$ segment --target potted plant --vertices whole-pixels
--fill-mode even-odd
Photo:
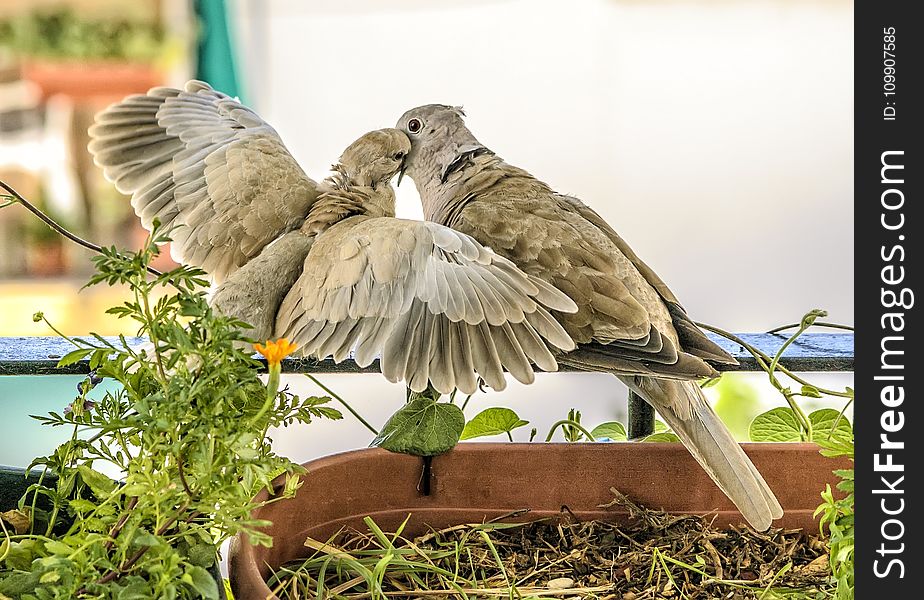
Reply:
[[[809,575],[825,582],[824,592],[848,599],[852,592],[852,431],[842,411],[823,409],[806,415],[798,398],[834,395],[852,403],[853,390],[829,390],[811,384],[780,364],[784,352],[825,313],[810,311],[773,357],[728,334],[750,353],[789,406],[759,415],[750,426],[754,441],[800,442],[747,445],[746,451],[777,494],[786,512],[777,529],[764,534],[733,529],[741,517],[666,427],[645,439],[650,443],[624,442],[625,426],[611,421],[588,429],[575,411],[554,425],[547,442],[560,426],[569,442],[616,440],[606,444],[467,444],[448,451],[461,439],[513,432],[529,424],[508,408],[491,408],[466,421],[461,408],[427,393],[413,396],[376,435],[377,448],[324,458],[298,467],[272,453],[265,431],[271,426],[340,415],[324,405],[328,398],[298,398],[280,387],[281,360],[293,349],[283,340],[255,346],[269,364],[269,380],[263,384],[237,321],[217,316],[206,304],[202,271],[183,267],[150,278],[150,264],[166,237],[157,227],[143,250],[130,257],[103,248],[92,283],[129,284],[135,299],[109,312],[139,322],[152,347],[132,348],[124,338],[69,339],[76,349],[61,359],[62,366],[85,359],[94,370],[66,411],[40,418],[49,425],[74,428],[72,440],[32,463],[45,471],[3,518],[5,537],[0,553],[0,594],[16,597],[219,597],[222,589],[208,572],[220,542],[232,537],[231,586],[237,599],[272,598],[275,590],[303,577],[309,586],[295,591],[366,598],[394,595],[515,595],[564,596],[618,591],[618,584],[591,585],[584,558],[603,549],[620,557],[628,547],[631,563],[597,560],[611,569],[624,569],[624,582],[642,581],[647,595],[715,594],[715,586],[730,586],[752,596],[764,596],[777,584],[791,587]],[[520,527],[521,550],[543,544],[540,530],[514,524],[542,519],[565,540],[564,531],[606,530],[610,539],[586,537],[579,548],[570,540],[552,563],[532,566],[525,579],[541,576],[543,587],[521,585],[524,554],[504,554],[490,537],[500,529]],[[462,555],[475,535],[485,540],[478,561],[469,559],[470,575],[460,574]],[[87,395],[101,376],[116,380],[123,388],[95,401]],[[665,549],[665,539],[692,541],[682,547],[697,549],[685,562]],[[97,470],[99,462],[112,462],[125,477],[116,483]],[[766,559],[765,541],[776,550],[767,569],[747,566]],[[168,285],[177,292],[154,303],[151,292]],[[568,559],[573,576],[548,579]],[[717,547],[710,540],[742,539],[745,546]],[[820,524],[829,534],[825,542],[808,536]],[[436,587],[416,574],[419,569],[439,576]],[[344,527],[361,531],[340,548]],[[487,556],[492,556],[498,573],[484,576]],[[638,575],[640,557],[647,559],[648,577]],[[452,555],[451,570],[435,562]],[[740,579],[723,577],[733,564]],[[635,529],[611,529],[622,521]],[[443,537],[462,530],[461,540]],[[394,575],[410,576],[410,587]],[[614,542],[623,535],[630,546]]]
[[[176,50],[170,51],[176,44],[167,37],[159,24],[121,19],[91,20],[80,16],[69,8],[27,12],[0,23],[0,47],[5,47],[22,60],[22,77],[37,83],[46,97],[61,92],[75,97],[98,96],[118,96],[146,90],[162,81],[161,68],[156,65],[171,55],[176,55]]]
[[[264,531],[273,538],[272,546],[253,546],[245,533],[232,542],[230,572],[231,586],[238,600],[320,594],[368,597],[435,592],[464,580],[458,562],[446,567],[457,577],[435,586],[406,578],[410,565],[433,564],[445,552],[422,550],[418,540],[432,540],[435,531],[457,531],[465,524],[493,523],[502,518],[505,525],[566,516],[571,520],[630,523],[640,505],[664,511],[660,525],[679,515],[709,515],[711,529],[696,525],[706,538],[741,524],[741,516],[668,429],[661,424],[645,443],[627,442],[625,426],[613,421],[587,429],[573,410],[552,428],[546,441],[561,427],[567,442],[607,439],[613,443],[566,443],[462,444],[429,460],[376,449],[354,451],[305,463],[301,489],[292,497],[259,508],[254,515],[273,523]],[[852,403],[853,390],[832,390],[816,387],[779,364],[787,348],[825,313],[812,310],[803,319],[775,356],[768,356],[738,337],[734,339],[748,350],[789,405],[758,415],[749,426],[752,441],[744,449],[780,499],[785,515],[763,539],[793,537],[779,546],[824,548],[818,556],[803,555],[804,565],[788,562],[791,580],[767,570],[751,584],[723,580],[722,564],[691,566],[664,554],[657,535],[648,541],[662,553],[649,564],[664,566],[667,578],[673,577],[669,566],[714,585],[738,586],[756,597],[774,585],[797,585],[810,570],[822,580],[826,593],[852,598],[852,430],[842,411],[823,409],[806,414],[797,399],[833,395]],[[380,431],[376,442],[393,450],[435,455],[459,439],[511,433],[529,424],[509,408],[490,408],[459,424],[457,406],[415,396]],[[472,584],[472,578],[447,593],[454,596],[539,593],[535,587],[519,590],[509,584],[517,564],[517,556],[507,556],[491,590]],[[254,501],[262,503],[275,499],[273,489],[264,490]],[[614,490],[632,501],[613,507]],[[782,383],[789,377],[800,386],[796,392]],[[811,537],[820,527],[827,537],[823,542]],[[564,586],[557,595],[579,594]],[[618,590],[612,583],[600,595]],[[475,525],[470,534],[486,532]],[[454,554],[462,552],[456,538]],[[339,575],[325,581],[326,572]],[[671,530],[666,524],[658,535]]]
[[[260,529],[268,524],[251,515],[263,501],[251,498],[272,481],[279,498],[293,495],[302,469],[271,451],[267,428],[325,417],[339,418],[338,412],[325,406],[326,398],[300,398],[279,387],[280,359],[291,350],[284,341],[258,346],[268,361],[270,376],[265,384],[259,377],[266,365],[253,358],[251,342],[240,335],[240,323],[213,313],[206,302],[203,272],[185,267],[152,276],[148,266],[167,238],[156,228],[142,250],[128,257],[108,247],[95,260],[97,271],[88,284],[126,284],[134,298],[108,312],[138,322],[140,333],[151,340],[147,348],[132,347],[125,338],[67,338],[75,349],[60,359],[61,366],[87,359],[92,370],[64,410],[37,417],[44,425],[69,429],[73,436],[47,456],[36,458],[28,468],[37,470],[29,480],[23,471],[3,478],[2,539],[0,543],[0,598],[222,598],[225,590],[215,575],[217,547],[230,537],[245,532],[253,543],[272,542]],[[102,377],[116,381],[120,387],[101,395],[90,392]],[[151,297],[156,288],[170,288],[172,292],[155,302]]]

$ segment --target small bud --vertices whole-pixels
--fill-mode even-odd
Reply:
[[[44,314],[42,311],[38,311],[33,314],[33,322],[37,323],[43,320],[44,318]]]

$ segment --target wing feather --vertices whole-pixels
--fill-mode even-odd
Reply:
[[[189,81],[183,89],[153,88],[145,95],[131,96],[99,113],[89,131],[91,139],[88,147],[107,178],[123,193],[132,194],[132,206],[146,228],[152,229],[155,218],[172,230],[171,254],[176,260],[203,268],[219,283],[281,235],[299,226],[319,193],[318,185],[306,176],[274,130],[253,112],[202,82]]]
[[[549,284],[537,285],[530,277],[466,235],[434,224],[383,217],[354,216],[335,224],[316,238],[307,256],[301,276],[284,301],[276,325],[276,334],[297,344],[304,353],[341,360],[353,349],[357,363],[368,365],[380,354],[382,373],[391,381],[403,380],[416,392],[431,386],[445,394],[457,388],[471,394],[476,388],[479,375],[494,389],[505,388],[505,368],[519,381],[531,382],[534,377],[531,362],[544,369],[558,368],[551,348],[573,349],[574,343],[547,311],[554,306],[565,310],[573,302]]]

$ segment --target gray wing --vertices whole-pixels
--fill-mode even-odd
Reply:
[[[317,184],[306,176],[275,131],[251,110],[200,81],[189,81],[183,90],[156,87],[144,95],[131,96],[101,112],[90,130],[89,149],[106,176],[121,192],[132,194],[132,206],[146,228],[151,229],[154,218],[171,228],[171,254],[175,260],[204,268],[218,283],[259,253],[270,241],[301,224],[318,193]]]
[[[301,277],[281,305],[275,333],[299,345],[301,353],[343,361],[354,349],[356,362],[365,367],[381,354],[382,373],[391,381],[405,380],[414,391],[423,391],[428,383],[444,394],[456,389],[469,394],[476,389],[479,375],[495,390],[505,388],[504,368],[525,384],[534,380],[531,362],[545,370],[557,370],[557,363],[549,347],[567,351],[574,347],[573,341],[548,311],[574,312],[577,308],[566,295],[539,279],[528,275],[466,235],[434,223],[387,218],[353,217],[339,223],[318,237],[308,254]]]

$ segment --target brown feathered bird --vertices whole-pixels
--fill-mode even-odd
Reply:
[[[480,143],[465,126],[461,109],[444,105],[425,105],[405,112],[396,126],[408,134],[413,146],[406,160],[406,173],[413,179],[420,195],[426,218],[472,236],[531,275],[541,278],[568,294],[579,307],[575,314],[553,313],[579,347],[557,360],[583,370],[613,373],[656,409],[721,489],[730,497],[750,524],[763,531],[783,512],[772,491],[709,405],[696,380],[718,374],[706,361],[730,364],[736,361],[695,326],[669,288],[601,217],[577,198],[561,194],[523,170],[508,164]]]
[[[300,353],[340,361],[354,353],[355,362],[365,367],[380,356],[382,372],[392,381],[404,380],[416,392],[431,386],[440,392],[475,391],[479,376],[497,388],[505,387],[504,369],[527,384],[534,378],[531,362],[547,370],[558,369],[550,348],[573,349],[574,343],[548,310],[572,312],[578,309],[567,296],[543,280],[528,275],[466,235],[434,223],[395,219],[395,195],[390,183],[411,147],[406,134],[394,128],[365,133],[344,151],[331,176],[318,184],[307,177],[270,126],[242,104],[199,81],[190,81],[183,90],[156,87],[144,95],[131,96],[101,112],[90,130],[90,150],[106,175],[121,191],[132,194],[132,205],[148,230],[156,219],[170,229],[172,255],[177,261],[203,268],[218,285],[210,302],[221,312],[253,325],[247,334],[254,339],[285,337],[298,346]]]

